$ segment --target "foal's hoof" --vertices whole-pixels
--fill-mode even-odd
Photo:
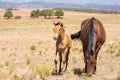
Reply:
[[[90,77],[94,77],[96,75],[91,73],[87,75]]]
[[[58,75],[63,75],[64,74],[63,70],[62,72],[59,72]]]
[[[92,75],[93,77],[97,75],[95,74]]]
[[[57,75],[57,70],[53,70],[51,74],[53,75]]]
[[[64,69],[63,72],[66,73],[64,72],[68,70],[66,69]]]

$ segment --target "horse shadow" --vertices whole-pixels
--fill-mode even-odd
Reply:
[[[54,68],[51,73],[51,75],[56,76],[60,76],[64,75],[65,72],[61,72],[60,74],[57,72],[55,72]]]
[[[84,69],[76,68],[75,68],[71,71],[75,74],[73,75],[81,76],[82,73],[85,73],[85,70]],[[59,74],[57,73],[53,70],[51,73],[51,75],[56,76],[61,76],[65,74],[65,72],[63,72]]]
[[[74,68],[73,71],[74,75],[81,76],[81,75],[84,71],[84,69],[76,68]]]

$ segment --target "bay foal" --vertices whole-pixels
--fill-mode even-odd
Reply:
[[[53,31],[55,36],[54,35],[53,39],[56,40],[56,50],[54,62],[55,64],[55,71],[57,74],[57,71],[59,75],[60,73],[61,75],[61,71],[66,71],[67,69],[68,62],[69,56],[71,45],[71,38],[69,34],[65,32],[64,27],[63,29],[63,24],[61,22],[55,23],[53,21],[54,27]],[[57,65],[59,59],[59,71],[58,71],[57,70]],[[63,63],[63,68],[62,66]]]

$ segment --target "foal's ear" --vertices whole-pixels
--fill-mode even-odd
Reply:
[[[59,21],[60,22],[58,22],[61,27],[63,28],[63,23]]]
[[[63,29],[63,23],[60,24]]]

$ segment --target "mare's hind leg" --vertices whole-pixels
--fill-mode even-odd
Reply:
[[[54,62],[55,66],[55,73],[57,73],[57,69],[58,57],[57,50],[56,50]]]
[[[85,50],[86,52],[84,45],[83,48],[84,57],[85,69],[84,67],[83,72],[85,72],[86,74],[87,70],[87,63],[86,54]]]
[[[67,68],[69,57],[70,48],[66,48],[64,51],[63,56],[63,71],[66,71],[67,69]]]

